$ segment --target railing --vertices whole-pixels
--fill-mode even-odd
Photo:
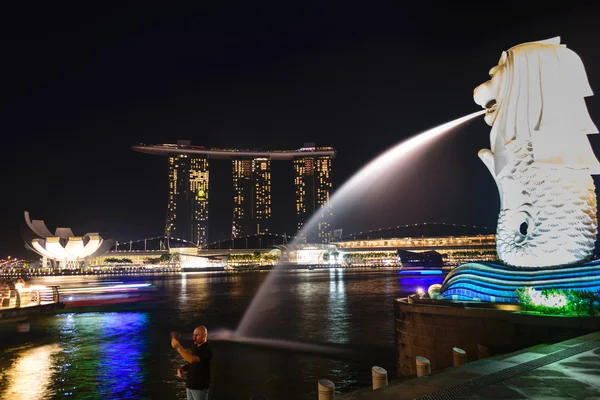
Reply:
[[[22,308],[57,303],[59,302],[59,297],[58,286],[49,286],[47,287],[39,287],[15,289],[0,289],[0,309],[15,308]]]

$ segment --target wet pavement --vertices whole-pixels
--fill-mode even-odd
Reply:
[[[427,377],[407,379],[391,383],[388,387],[374,391],[367,389],[341,395],[338,399],[347,400],[372,399],[376,400],[397,399],[519,399],[600,399],[600,331],[554,344],[543,344],[512,353],[491,357],[468,363],[460,367],[438,371]]]

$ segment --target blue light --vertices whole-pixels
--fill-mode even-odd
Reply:
[[[102,314],[102,323],[101,327],[105,341],[98,346],[99,361],[97,373],[103,378],[98,387],[99,391],[108,398],[130,399],[139,398],[144,378],[147,374],[146,369],[149,346],[147,336],[143,333],[147,332],[149,319],[147,313],[120,313],[118,314]]]
[[[438,275],[442,274],[442,271],[440,270],[422,270],[424,271],[420,271],[421,275]]]
[[[463,264],[450,272],[443,283],[442,292],[443,299],[470,300],[478,297],[481,301],[504,302],[510,302],[515,303],[519,300],[515,290],[527,286],[540,291],[544,288],[567,289],[593,291],[600,289],[600,267],[597,260],[583,264],[550,268],[539,268],[527,270],[509,268],[505,266],[487,262]]]
[[[398,272],[400,273],[398,274],[407,275],[440,275],[444,272],[441,270],[402,270]]]

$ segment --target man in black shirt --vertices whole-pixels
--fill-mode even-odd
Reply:
[[[208,333],[205,326],[200,325],[194,329],[193,334],[194,349],[190,351],[184,349],[176,338],[171,338],[171,346],[189,363],[177,370],[177,374],[180,378],[183,372],[187,372],[186,381],[186,386],[187,400],[207,400],[210,386],[210,374],[212,355],[212,351],[207,340]]]

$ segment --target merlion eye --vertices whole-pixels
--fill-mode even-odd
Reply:
[[[522,222],[519,228],[520,233],[524,236],[527,235],[528,229],[528,223],[526,222]]]

